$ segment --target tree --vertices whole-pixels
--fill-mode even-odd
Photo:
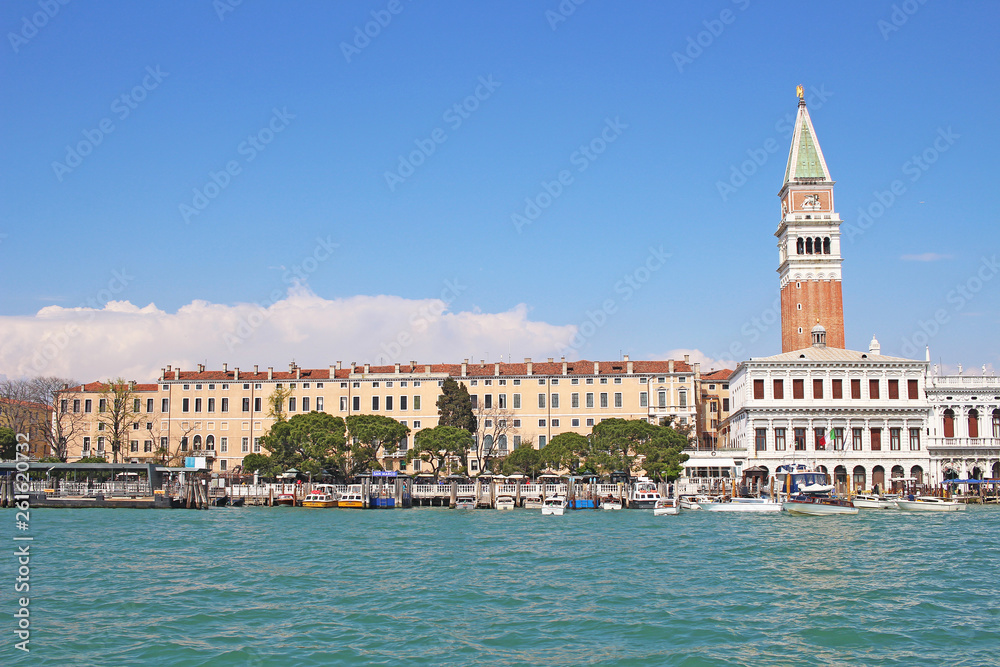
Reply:
[[[17,440],[15,430],[5,427],[0,427],[0,460],[14,460],[16,457],[16,450]]]
[[[242,468],[245,473],[251,473],[256,472],[262,477],[273,477],[279,472],[281,472],[281,467],[275,463],[271,457],[257,453],[250,453],[245,456],[242,462]]]
[[[508,456],[504,458],[502,470],[504,474],[522,474],[532,477],[536,476],[544,467],[544,463],[541,452],[535,449],[532,441],[529,439],[524,441],[512,452]]]
[[[79,397],[78,393],[62,389],[79,384],[73,380],[50,376],[34,378],[32,385],[33,393],[37,402],[47,407],[47,411],[52,417],[39,424],[42,437],[46,443],[49,454],[65,462],[68,456],[68,444],[78,433],[82,433],[86,427],[83,413],[73,413],[71,409],[72,401]]]
[[[657,479],[674,480],[683,472],[681,465],[689,457],[681,452],[688,442],[687,438],[670,427],[650,424],[644,420],[627,420],[615,418],[605,420],[595,426],[592,432],[593,456],[592,466],[596,472],[606,475],[618,470],[634,472],[644,469],[648,475]]]
[[[491,462],[498,458],[501,443],[506,443],[508,433],[512,431],[514,415],[512,411],[493,406],[486,408],[485,403],[481,403],[475,410],[475,421],[477,425],[476,437],[470,452],[470,458],[476,460],[478,470],[484,471],[492,467]]]
[[[270,460],[281,469],[296,468],[303,472],[319,475],[329,458],[344,450],[346,442],[344,419],[322,412],[313,411],[306,414],[295,415],[289,420],[275,424],[267,435],[261,438],[261,444],[270,454]]]
[[[431,472],[437,477],[451,458],[464,456],[473,443],[473,436],[467,430],[453,426],[440,424],[433,428],[425,428],[418,432],[414,438],[414,446],[407,454],[407,463],[418,458],[431,466]]]
[[[436,404],[439,415],[438,425],[453,426],[467,430],[470,434],[475,434],[477,430],[476,418],[473,412],[472,403],[468,390],[464,383],[460,384],[452,378],[448,377],[443,381],[441,394],[438,398]]]
[[[133,382],[129,382],[120,377],[103,384],[99,397],[98,422],[105,424],[105,430],[109,432],[113,463],[118,463],[120,453],[124,459],[123,448],[127,446],[129,434],[132,425],[140,420],[140,415],[136,410],[134,404],[137,398]]]
[[[582,467],[585,467],[591,452],[590,440],[585,436],[572,432],[564,432],[555,436],[540,452],[542,461],[546,466],[555,470],[568,470],[572,475],[580,472]]]
[[[400,442],[409,434],[410,429],[394,419],[380,415],[352,415],[347,417],[346,424],[352,442],[351,455],[353,466],[352,476],[362,472],[382,468],[378,459],[380,446],[384,456],[392,455],[398,450]]]
[[[292,392],[291,388],[285,387],[278,384],[267,399],[269,407],[268,416],[274,420],[276,424],[286,422],[285,411],[286,400],[291,396]]]

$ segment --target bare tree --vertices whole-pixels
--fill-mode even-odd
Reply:
[[[31,405],[33,401],[31,382],[26,379],[18,379],[12,380],[8,379],[0,383],[0,422],[13,430],[17,433],[30,434],[33,420]]]
[[[106,430],[110,431],[110,435],[113,463],[118,463],[120,454],[124,459],[129,437],[129,431],[141,418],[136,409],[135,402],[137,398],[135,390],[135,383],[127,381],[120,377],[104,383],[99,396],[98,422],[104,424]]]
[[[486,407],[481,404],[474,411],[477,427],[476,440],[470,453],[470,458],[476,460],[478,470],[483,471],[489,467],[492,460],[504,457],[509,450],[509,446],[504,446],[502,450],[500,445],[506,445],[509,433],[513,431],[514,413],[510,410],[497,407]]]
[[[35,378],[32,382],[32,392],[37,403],[46,406],[49,418],[44,420],[40,425],[41,435],[47,446],[48,454],[66,462],[68,455],[68,443],[79,433],[83,432],[86,427],[84,415],[72,412],[71,408],[74,400],[79,398],[80,393],[67,388],[77,386],[73,380],[49,376]]]

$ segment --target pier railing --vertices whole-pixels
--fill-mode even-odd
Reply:
[[[58,480],[32,480],[30,484],[31,491],[37,493],[44,493],[49,496],[66,497],[93,497],[100,495],[110,497],[127,496],[146,497],[152,495],[148,482],[144,481],[114,481],[98,483],[92,483]]]

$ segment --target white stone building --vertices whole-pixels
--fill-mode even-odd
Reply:
[[[931,475],[936,482],[946,477],[966,479],[1000,479],[1000,379],[995,375],[985,375],[985,367],[982,375],[957,374],[947,375],[929,374],[926,389],[930,411],[928,449],[931,456]]]

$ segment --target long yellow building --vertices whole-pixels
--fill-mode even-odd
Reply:
[[[655,423],[670,417],[677,426],[691,428],[692,445],[697,441],[700,364],[685,360],[633,361],[626,356],[622,361],[525,361],[521,363],[401,364],[382,366],[337,363],[325,369],[307,369],[291,364],[286,372],[268,368],[207,370],[200,364],[195,371],[166,366],[155,384],[131,384],[132,407],[127,446],[123,444],[121,458],[127,461],[178,461],[181,457],[204,456],[209,467],[218,472],[233,471],[248,453],[265,453],[259,443],[273,423],[270,399],[276,390],[289,395],[281,402],[286,418],[315,410],[335,415],[374,414],[392,417],[410,428],[411,434],[397,453],[382,460],[387,469],[406,470],[405,453],[416,431],[438,425],[437,401],[444,380],[450,377],[467,386],[480,425],[477,446],[489,441],[499,457],[525,442],[541,448],[556,435],[567,432],[586,434],[604,418],[645,419]],[[87,425],[77,431],[69,445],[69,461],[86,456],[110,456],[109,428],[102,416],[101,382],[66,389],[66,400],[61,402],[60,418],[83,417]],[[419,460],[409,472],[419,472]]]

